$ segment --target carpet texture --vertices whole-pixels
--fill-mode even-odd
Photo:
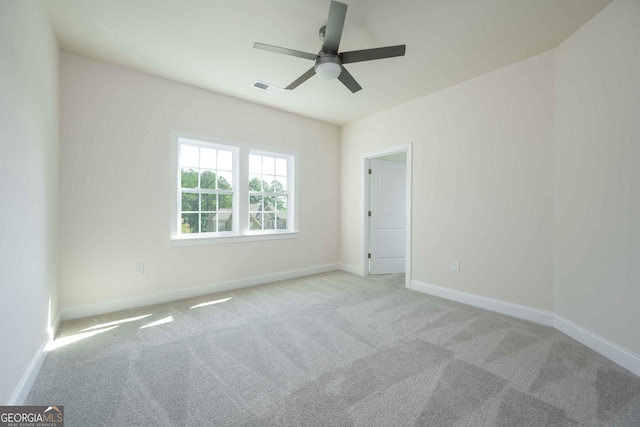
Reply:
[[[109,426],[598,426],[640,426],[640,378],[554,329],[405,289],[403,275],[361,277],[342,272],[335,272],[82,319],[63,323],[25,405],[65,405],[66,427]]]

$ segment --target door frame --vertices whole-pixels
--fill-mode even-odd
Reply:
[[[406,153],[406,204],[405,208],[406,216],[405,243],[406,247],[405,254],[405,287],[411,289],[411,237],[412,235],[411,218],[412,175],[412,141],[410,143],[391,147],[379,150],[363,153],[361,157],[361,175],[362,179],[361,194],[361,202],[362,210],[361,214],[362,222],[361,237],[362,235],[361,258],[361,271],[363,276],[369,275],[369,218],[368,214],[370,199],[370,181],[368,171],[371,159],[398,153]]]

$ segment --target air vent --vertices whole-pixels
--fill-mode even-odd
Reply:
[[[277,94],[281,93],[284,90],[281,88],[264,82],[258,81],[256,81],[253,86],[257,89],[272,93]]]

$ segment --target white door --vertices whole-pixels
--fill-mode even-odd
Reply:
[[[370,204],[370,274],[405,273],[406,184],[406,162],[372,159],[371,163],[370,186],[371,191]]]

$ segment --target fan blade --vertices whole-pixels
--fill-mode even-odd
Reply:
[[[313,67],[310,69],[297,79],[286,87],[285,90],[290,90],[294,89],[307,80],[316,74],[315,71],[315,67]]]
[[[337,54],[344,25],[347,9],[347,5],[335,1],[331,1],[328,18],[322,50],[329,53]]]
[[[274,46],[261,43],[255,42],[253,46],[254,48],[273,52],[293,56],[316,61],[317,55],[291,49]]]
[[[338,78],[352,93],[355,93],[362,89],[362,88],[348,71],[343,67],[342,66],[342,71]]]
[[[339,55],[343,64],[350,63],[373,60],[402,56],[405,56],[406,45],[399,45],[397,46],[393,46],[346,52],[343,52]]]

